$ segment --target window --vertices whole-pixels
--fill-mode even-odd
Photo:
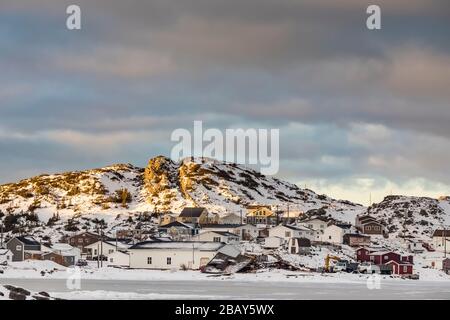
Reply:
[[[109,249],[108,252],[110,254],[114,253],[114,249]]]
[[[285,237],[291,237],[291,232],[290,231],[286,231],[285,233]]]
[[[388,258],[387,254],[386,256],[385,254],[384,259],[387,260]]]
[[[16,247],[16,251],[21,251],[22,250],[22,246],[21,245],[17,245]]]
[[[147,260],[147,264],[150,264],[148,265],[152,264],[152,257],[148,257]]]
[[[79,238],[78,241],[78,243],[83,243],[83,239]]]
[[[407,272],[407,266],[403,266],[403,271],[406,272]]]
[[[172,262],[171,257],[167,257],[167,265],[171,265]]]
[[[110,258],[109,260],[112,264],[114,262],[113,258]]]
[[[221,238],[219,237],[213,237],[213,242],[221,242]]]
[[[8,260],[10,260],[10,256],[9,255],[5,258]]]

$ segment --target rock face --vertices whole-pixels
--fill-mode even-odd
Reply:
[[[277,206],[281,209],[291,204],[291,210],[307,210],[325,207],[328,211],[344,218],[347,211],[362,210],[361,206],[345,201],[338,201],[323,195],[318,195],[311,190],[301,189],[295,185],[275,178],[262,175],[256,171],[240,165],[207,159],[193,159],[189,158],[179,162],[175,162],[163,156],[150,159],[146,168],[138,168],[128,164],[120,164],[98,169],[50,175],[45,175],[23,180],[17,183],[0,186],[0,210],[6,213],[36,213],[40,221],[47,222],[57,212],[62,219],[69,219],[91,213],[115,216],[132,212],[180,212],[184,206],[202,206],[220,214],[243,211],[250,204],[261,204]],[[130,195],[124,200],[123,194]]]
[[[391,236],[412,236],[416,238],[427,238],[431,236],[435,229],[450,223],[450,202],[448,197],[441,197],[440,200],[426,197],[413,197],[394,195],[385,197],[383,201],[368,208],[368,213],[377,218],[386,226]]]

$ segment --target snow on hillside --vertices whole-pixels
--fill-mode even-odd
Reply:
[[[368,208],[368,213],[383,222],[387,227],[391,238],[402,237],[412,237],[420,239],[429,239],[436,228],[440,228],[444,225],[448,225],[450,221],[450,201],[446,198],[441,200],[424,197],[420,197],[400,196],[395,195],[386,197],[383,201]]]
[[[312,215],[324,215],[341,221],[352,222],[357,214],[364,211],[364,207],[347,201],[335,200],[307,189],[302,189],[295,185],[275,178],[262,175],[258,172],[241,165],[208,159],[185,159],[179,162],[175,162],[165,157],[160,156],[149,160],[147,168],[140,168],[127,164],[119,164],[97,169],[48,175],[43,175],[0,186],[0,211],[5,215],[11,214],[15,216],[13,223],[17,231],[31,231],[40,236],[56,240],[68,232],[75,232],[81,229],[91,230],[97,227],[100,220],[106,224],[109,229],[131,222],[144,214],[173,212],[178,213],[186,206],[197,206],[206,207],[209,211],[221,214],[245,212],[248,205],[255,204],[271,205],[273,209],[284,210],[300,210]]]
[[[275,210],[286,211],[303,211],[308,216],[321,216],[343,222],[354,223],[356,215],[367,212],[377,218],[387,227],[391,238],[410,236],[423,239],[429,238],[434,230],[443,224],[450,225],[450,199],[446,197],[439,199],[399,196],[388,196],[383,201],[368,208],[343,200],[336,200],[324,195],[320,195],[308,189],[301,189],[297,185],[268,176],[241,165],[202,158],[187,158],[179,162],[175,162],[163,156],[152,158],[144,169],[127,164],[119,164],[97,169],[48,175],[43,175],[0,186],[0,218],[5,220],[9,213],[14,214],[15,218],[8,218],[18,231],[31,231],[41,237],[57,240],[69,232],[76,232],[80,230],[94,230],[100,221],[109,230],[120,227],[133,227],[145,221],[150,229],[154,221],[150,217],[152,213],[179,213],[186,206],[206,207],[209,211],[221,214],[234,213],[239,215],[241,210],[245,214],[247,206],[252,204],[269,205]]]

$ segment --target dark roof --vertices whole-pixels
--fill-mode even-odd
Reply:
[[[300,221],[303,222],[308,222],[314,220],[319,220],[323,222],[328,222],[329,220],[323,217],[316,216],[312,216],[308,218],[308,219]]]
[[[294,238],[297,242],[300,248],[301,247],[310,247],[311,245],[311,241],[309,239],[305,238]]]
[[[351,224],[339,223],[334,225],[343,229],[348,229],[352,227],[352,226]]]
[[[241,224],[202,224],[201,227],[202,228],[235,228],[242,226]]]
[[[450,237],[450,230],[435,230],[433,234],[433,237]]]
[[[192,227],[186,224],[182,223],[178,221],[174,221],[164,225],[160,226],[159,225],[159,229],[167,229],[173,227],[177,227],[181,228],[192,229]]]
[[[230,236],[239,237],[235,234],[230,232],[222,231],[210,231],[218,234],[219,234],[223,236]]]
[[[20,236],[15,238],[17,239],[26,245],[33,245],[38,246],[41,244],[32,237],[30,236]]]
[[[200,217],[201,215],[206,209],[204,208],[187,207],[183,209],[179,216],[182,217]]]

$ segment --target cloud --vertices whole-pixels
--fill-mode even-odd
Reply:
[[[0,128],[0,182],[25,174],[91,167],[122,161],[143,164],[149,156],[170,153],[170,132],[177,128],[191,128],[193,120],[204,120],[206,127],[281,128],[281,177],[314,185],[321,189],[355,198],[359,188],[375,188],[382,194],[392,185],[402,191],[423,192],[445,189],[450,182],[445,173],[450,154],[449,103],[450,47],[448,41],[450,7],[447,1],[402,0],[377,2],[382,8],[382,30],[371,32],[365,28],[366,8],[370,1],[294,0],[200,0],[184,1],[172,0],[130,1],[80,0],[83,22],[81,31],[71,32],[65,29],[65,8],[71,1],[41,0],[7,1],[0,2]]]

